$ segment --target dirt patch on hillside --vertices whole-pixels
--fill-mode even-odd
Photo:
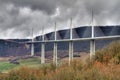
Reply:
[[[12,58],[8,57],[0,57],[0,61],[7,61]]]
[[[80,62],[86,63],[86,61],[89,57],[89,53],[85,52],[81,52],[76,54],[79,54],[80,57],[74,57],[73,60],[82,61]],[[61,63],[68,63],[69,61],[69,57],[64,57],[66,58],[62,58],[58,61]]]

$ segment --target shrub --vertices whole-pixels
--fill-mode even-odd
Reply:
[[[97,51],[95,57],[95,61],[97,61],[107,64],[110,62],[112,62],[116,64],[119,64],[120,62],[120,41],[115,41],[116,42],[112,42],[110,45],[109,43],[109,46],[103,49]],[[116,46],[116,44],[117,44],[117,45]]]

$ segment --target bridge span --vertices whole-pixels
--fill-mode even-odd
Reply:
[[[56,24],[55,23],[55,28],[54,32],[49,33],[45,34],[44,33],[44,29],[42,29],[42,35],[40,36],[38,36],[33,39],[32,40],[32,41],[21,42],[24,44],[30,44],[32,45],[31,50],[31,56],[35,55],[34,54],[34,44],[39,43],[41,43],[41,63],[44,64],[45,62],[45,44],[53,42],[51,43],[54,43],[53,54],[53,61],[57,66],[58,62],[58,58],[57,54],[58,56],[57,50],[58,46],[57,45],[58,42],[69,42],[69,65],[73,59],[73,50],[74,52],[73,43],[75,41],[90,41],[90,59],[92,59],[92,58],[95,54],[95,41],[98,40],[105,40],[116,39],[120,39],[120,27],[119,25],[115,26],[85,26],[74,28],[71,26],[70,29],[62,30],[58,30],[57,32],[56,28]]]

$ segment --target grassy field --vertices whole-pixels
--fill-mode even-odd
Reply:
[[[19,69],[21,67],[27,67],[34,68],[38,68],[42,66],[41,63],[40,58],[30,58],[21,60],[17,61],[21,63],[20,64],[16,64],[8,63],[10,62],[6,60],[4,61],[0,61],[0,72],[7,72],[14,69]],[[47,64],[46,63],[46,65],[47,65]]]
[[[20,66],[24,66],[33,67],[39,67],[41,65],[41,61],[40,58],[31,58],[27,59],[19,60],[20,64]]]
[[[11,64],[7,61],[0,61],[0,72],[5,72],[10,70],[18,66],[19,65]]]

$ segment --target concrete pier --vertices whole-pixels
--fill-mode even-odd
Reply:
[[[41,43],[41,64],[44,64],[45,62],[45,44],[43,43]]]
[[[42,30],[42,40],[43,42],[41,44],[41,64],[44,64],[45,62],[45,48],[44,35],[44,25],[41,30]]]
[[[56,23],[55,21],[55,28],[54,26],[55,34],[54,36],[55,40],[54,44],[53,57],[53,62],[57,67],[58,63],[57,58],[58,57],[57,54],[57,41],[56,43],[57,38],[57,34],[56,30],[57,32]]]
[[[53,56],[53,62],[57,67],[58,64],[58,62],[57,59],[58,61],[57,56],[58,58],[57,53],[57,43],[55,41],[54,45],[54,49]]]
[[[72,32],[72,26],[73,28],[72,17],[70,20],[70,35],[69,48],[69,66],[72,60],[73,62],[73,46],[72,35],[73,37]]]
[[[71,62],[72,60],[73,62],[73,42],[71,40],[69,43],[69,66]]]
[[[31,43],[31,56],[34,56],[34,43]],[[32,42],[34,42],[33,31],[33,27],[32,29],[32,40],[31,38]]]
[[[92,59],[95,55],[95,40],[94,39],[90,41],[90,59]]]
[[[90,41],[90,59],[92,59],[95,54],[95,38],[94,40],[95,36],[94,26],[95,28],[94,23],[94,15],[92,10],[92,20],[91,33],[91,37],[92,39]]]
[[[31,56],[34,56],[34,43],[32,43],[31,46]]]

